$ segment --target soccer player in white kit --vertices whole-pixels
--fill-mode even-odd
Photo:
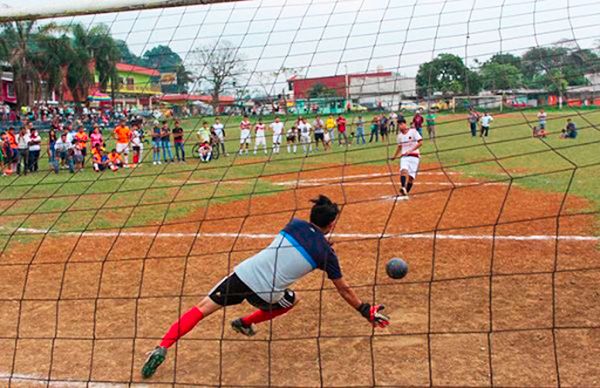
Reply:
[[[281,122],[279,117],[276,117],[274,122],[270,124],[270,129],[272,130],[273,138],[273,152],[277,154],[279,154],[284,124]]]
[[[256,124],[254,129],[255,131],[255,140],[254,153],[256,156],[259,145],[262,145],[265,154],[267,154],[267,147],[265,133],[265,126],[261,119],[259,119],[257,124]]]
[[[396,151],[391,159],[394,160],[400,155],[400,168],[401,194],[406,197],[412,188],[414,179],[416,179],[419,167],[420,157],[420,153],[419,149],[423,143],[422,137],[415,128],[408,128],[405,122],[404,123],[399,124],[399,132],[397,138],[397,143],[398,145]]]
[[[251,142],[251,124],[247,115],[244,115],[241,123],[240,124],[240,144],[239,155],[243,155],[242,154],[244,150],[247,155],[248,153],[248,149]]]
[[[305,154],[312,152],[312,145],[311,136],[312,126],[307,122],[305,118],[301,118],[298,122],[298,127],[300,138],[300,143],[302,144],[303,150]]]
[[[225,132],[224,125],[220,122],[220,118],[216,117],[215,122],[212,127],[218,139],[219,143],[220,144],[215,146],[220,146],[222,153],[224,156],[228,156],[228,155],[225,149]]]

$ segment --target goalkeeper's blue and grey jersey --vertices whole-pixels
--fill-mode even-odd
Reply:
[[[334,251],[323,234],[318,228],[306,221],[294,219],[278,234],[269,246],[254,256],[240,263],[234,270],[235,274],[253,291],[268,303],[275,303],[283,297],[285,289],[304,276],[316,269],[324,270],[330,279],[334,280],[342,277],[338,259]]]

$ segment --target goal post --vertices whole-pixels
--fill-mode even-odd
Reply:
[[[472,108],[476,109],[487,110],[492,110],[502,112],[504,109],[504,100],[503,96],[495,95],[488,95],[484,96],[456,96],[452,98],[452,107],[453,113],[457,112],[466,111]]]
[[[103,13],[120,12],[161,8],[181,7],[185,6],[242,1],[244,0],[105,0],[101,1],[89,0],[80,0],[75,2],[67,0],[46,1],[14,2],[6,0],[0,1],[0,9],[2,13],[0,16],[0,23],[12,21],[29,20],[34,20],[58,17],[75,16]]]

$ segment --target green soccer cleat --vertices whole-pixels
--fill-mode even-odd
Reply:
[[[166,357],[167,352],[167,348],[163,347],[157,346],[154,350],[148,353],[148,357],[141,371],[143,378],[148,378],[152,376],[155,372],[158,367],[163,363]]]
[[[248,326],[244,325],[241,318],[239,318],[232,321],[231,324],[233,330],[241,334],[249,337],[253,336],[257,333],[256,332],[253,325],[252,324]]]

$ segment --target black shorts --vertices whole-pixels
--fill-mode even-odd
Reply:
[[[296,140],[296,136],[294,135],[290,135],[292,136],[287,136],[286,138],[288,142],[295,142]]]
[[[314,134],[315,142],[318,142],[319,140],[323,142],[324,140],[324,133],[316,133]]]
[[[282,309],[292,307],[295,301],[295,294],[293,290],[287,289],[284,292],[284,297],[276,303],[272,304],[265,301],[261,298],[244,283],[239,278],[235,273],[233,273],[222,280],[209,294],[210,299],[219,305],[224,306],[238,305],[246,300],[255,307],[262,310],[267,311]]]
[[[139,152],[140,150],[140,146],[134,146],[132,147],[133,151]]]

